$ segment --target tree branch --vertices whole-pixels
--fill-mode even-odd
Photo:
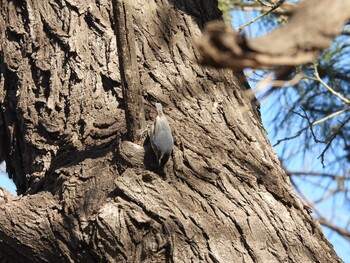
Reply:
[[[266,12],[272,8],[276,2],[270,3],[268,4],[264,2],[259,0],[260,1],[252,2],[241,2],[232,4],[233,8],[230,9],[232,10],[249,11],[253,11]],[[280,16],[290,16],[293,12],[295,9],[297,5],[296,3],[288,2],[284,2],[283,5],[280,5],[279,8],[273,10],[272,13],[277,15]]]
[[[304,175],[309,176],[313,176],[328,177],[332,179],[339,180],[350,180],[350,178],[346,178],[343,176],[335,174],[327,173],[316,172],[308,171],[302,172],[304,171],[295,171],[285,170],[289,177],[290,176],[294,175],[297,176]]]
[[[323,86],[327,88],[329,92],[330,92],[344,102],[344,103],[349,105],[350,103],[350,101],[344,97],[339,93],[337,92],[321,79],[318,72],[317,65],[318,64],[314,63],[314,69],[315,71],[314,75],[316,76],[316,80],[322,84]]]
[[[346,112],[350,110],[350,107],[347,108],[343,109],[329,115],[319,120],[312,122],[311,123],[308,119],[308,122],[309,125],[299,130],[295,135],[278,140],[276,141],[278,142],[273,145],[274,147],[276,146],[280,143],[284,141],[289,140],[296,138],[301,135],[301,133],[308,129],[309,127],[310,129],[314,126],[322,123],[341,114]],[[294,111],[290,110],[292,112],[295,114],[296,114],[303,118],[307,119],[309,118],[306,116],[304,116]],[[321,141],[317,139],[314,141],[325,143],[324,141]],[[329,144],[329,140],[328,142],[327,146]],[[329,145],[328,147],[325,147],[328,149]],[[343,126],[344,125],[340,126],[343,127]],[[333,137],[332,141],[334,139]],[[324,150],[323,154],[325,152]]]
[[[55,233],[55,226],[61,226],[59,213],[60,206],[50,193],[45,192],[31,196],[20,197],[12,196],[10,199],[8,193],[6,199],[2,193],[0,200],[0,250],[2,255],[12,262],[66,262],[70,260],[64,257],[60,258],[57,256],[67,254],[69,250],[67,246],[61,242],[59,236],[63,236],[64,232],[62,228]],[[0,188],[0,190],[3,194],[6,190]]]
[[[275,10],[280,7],[280,5],[284,3],[286,1],[284,0],[280,0],[278,1],[270,7],[270,9],[264,12],[256,17],[250,21],[246,23],[238,28],[238,32],[240,32],[247,26],[253,23],[263,17],[267,15]],[[263,4],[260,0],[259,2],[262,4]]]
[[[126,109],[125,111],[128,134],[129,139],[133,142],[140,143],[142,132],[145,126],[143,99],[136,53],[135,39],[133,25],[133,19],[132,19],[130,3],[124,0],[112,0],[113,6],[115,25],[115,31],[117,42],[119,66],[121,76],[124,100]]]
[[[329,148],[333,140],[334,140],[341,130],[350,119],[350,117],[341,123],[341,124],[332,135],[328,140],[327,144],[325,148],[322,152],[320,156],[317,158],[321,158],[321,162],[324,168],[324,156],[326,152]],[[343,110],[350,110],[350,107],[347,108]]]
[[[241,36],[230,27],[221,22],[217,22],[208,23],[206,27],[202,39],[196,43],[203,57],[200,63],[217,67],[226,67],[234,69],[240,69],[248,67],[253,68],[271,68],[277,66],[293,66],[303,64],[316,58],[324,49],[329,47],[334,36],[340,34],[343,27],[350,15],[350,2],[339,0],[308,0],[300,3],[287,24],[273,31],[267,35],[256,39],[248,40]]]
[[[319,223],[326,227],[327,227],[336,232],[341,236],[345,238],[350,241],[350,231],[344,228],[341,228],[335,225],[330,223],[329,221],[322,217],[318,218]]]

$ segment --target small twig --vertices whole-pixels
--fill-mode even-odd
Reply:
[[[286,1],[284,0],[280,0],[276,2],[271,8],[271,9],[263,13],[251,20],[246,23],[238,28],[238,32],[241,32],[243,29],[244,28],[249,25],[253,23],[259,19],[274,11],[276,9],[282,4]]]
[[[311,123],[311,127],[322,123],[332,118],[345,112],[350,110],[350,107],[347,108],[342,110],[340,110],[321,119],[317,121]],[[301,135],[301,133],[308,129],[310,127],[310,123],[309,126],[307,126],[298,131],[295,135],[278,140],[277,141],[273,146],[274,147],[281,143],[281,142],[289,140],[296,138]],[[303,118],[307,118],[306,117],[294,111],[290,110],[292,112],[298,115]],[[328,146],[326,150],[329,148],[329,140],[328,142]],[[335,138],[331,138],[332,141]],[[343,126],[342,124],[341,128]]]
[[[329,148],[332,142],[336,137],[339,133],[339,132],[345,125],[350,119],[350,117],[348,118],[343,122],[341,124],[337,129],[337,130],[331,137],[328,141],[326,146],[324,150],[323,150],[321,154],[318,158],[318,159],[321,158],[321,162],[323,166],[324,167],[325,167],[324,164],[324,156],[326,152]],[[349,110],[350,108],[350,107],[346,109],[344,110]]]
[[[271,84],[272,86],[277,87],[290,86],[294,86],[299,83],[299,81],[305,77],[305,76],[304,72],[299,72],[301,73],[296,74],[293,78],[287,81],[281,80],[273,80]]]
[[[305,117],[309,125],[310,130],[313,138],[316,143],[326,143],[326,141],[321,140],[317,139],[317,138],[314,132],[313,127],[313,122],[311,122],[304,108],[302,107],[300,107],[303,111],[305,115]]]
[[[258,2],[263,6],[271,8],[275,7],[273,6],[275,5],[264,3],[264,2],[260,0],[255,0]]]
[[[296,4],[295,3],[285,2],[283,6],[280,6],[280,8],[274,10],[273,13],[274,14],[280,16],[290,16],[295,8]],[[238,9],[241,11],[254,11],[263,12],[267,11],[272,7],[270,6],[265,6],[247,5],[239,5],[238,7],[233,9],[233,10],[237,10]]]
[[[314,126],[324,122],[334,117],[350,110],[350,107],[348,107],[348,108],[340,110],[325,117],[319,120],[312,123],[312,126]]]
[[[298,112],[295,111],[291,109],[287,109],[294,114],[299,116],[300,117],[304,119],[308,118],[307,117]],[[304,109],[302,107],[299,108]],[[306,126],[305,128],[307,128]]]
[[[287,87],[291,86],[295,86],[301,79],[305,77],[305,73],[301,72],[297,74],[293,77],[293,78],[287,81],[279,80],[273,80],[273,73],[268,74],[267,76],[260,81],[256,88],[247,90],[247,94],[249,99],[255,98],[255,94],[259,92],[263,91],[269,86],[273,86],[273,88],[265,93],[262,97],[262,98],[259,99],[260,101],[267,97],[272,92],[277,88],[274,87],[282,87],[286,86]],[[253,73],[248,73],[251,74]]]
[[[251,100],[255,98],[255,93],[262,91],[266,89],[268,85],[270,85],[273,80],[273,73],[270,73],[260,81],[256,88],[247,90],[246,93],[247,93],[247,97]]]
[[[321,225],[322,225],[331,229],[336,232],[341,236],[345,238],[350,241],[350,231],[344,228],[341,228],[330,223],[329,221],[322,217],[321,217],[317,219]]]
[[[277,142],[272,146],[274,147],[280,144],[280,143],[285,141],[294,139],[300,136],[302,133],[303,132],[309,128],[309,126],[307,126],[303,128],[297,132],[296,133],[295,135],[288,137],[286,137],[282,139],[277,140]],[[295,111],[291,109],[289,109],[289,111],[301,117],[302,118],[306,118],[306,116],[302,115],[302,114]]]
[[[313,202],[315,205],[323,201],[324,201],[329,198],[340,192],[341,192],[341,190],[337,188],[338,189],[334,189],[330,191],[330,189],[325,189],[329,192],[318,199],[314,200]]]
[[[315,72],[314,75],[315,75],[318,82],[319,82],[325,87],[334,95],[343,101],[344,103],[349,105],[350,104],[350,100],[347,99],[337,92],[321,79],[318,72],[317,68],[317,64],[315,62],[314,64],[314,68]]]
[[[335,174],[327,173],[316,172],[312,172],[304,171],[306,172],[289,171],[287,170],[286,172],[288,176],[292,176],[293,175],[297,176],[304,175],[309,176],[313,176],[328,177],[337,180],[350,180],[350,176],[348,179],[347,177]]]
[[[272,146],[274,147],[280,144],[280,143],[285,141],[294,139],[300,136],[303,131],[307,130],[308,127],[306,127],[304,128],[299,131],[294,135],[289,137],[286,137],[282,139],[277,140],[277,142]]]

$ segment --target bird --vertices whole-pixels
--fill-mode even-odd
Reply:
[[[172,152],[173,146],[174,145],[172,133],[171,128],[167,119],[163,112],[163,108],[161,103],[154,103],[158,114],[155,119],[154,123],[151,128],[150,135],[150,139],[152,148],[156,156],[159,167],[164,167],[169,159]]]

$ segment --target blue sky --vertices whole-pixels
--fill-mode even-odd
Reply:
[[[16,194],[16,188],[12,180],[7,177],[9,176],[5,173],[0,173],[0,186],[5,188],[13,194]]]
[[[0,166],[0,187],[4,187],[5,188],[13,194],[16,194],[16,188],[13,182],[8,176],[6,173],[5,162],[2,162]]]

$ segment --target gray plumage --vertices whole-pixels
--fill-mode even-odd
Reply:
[[[151,130],[151,137],[150,135],[151,145],[157,158],[158,164],[161,167],[165,165],[169,158],[172,151],[173,145],[173,139],[171,129],[166,117],[165,116],[162,109],[162,105],[160,103],[156,103],[155,105],[158,114],[156,118],[153,126]]]

